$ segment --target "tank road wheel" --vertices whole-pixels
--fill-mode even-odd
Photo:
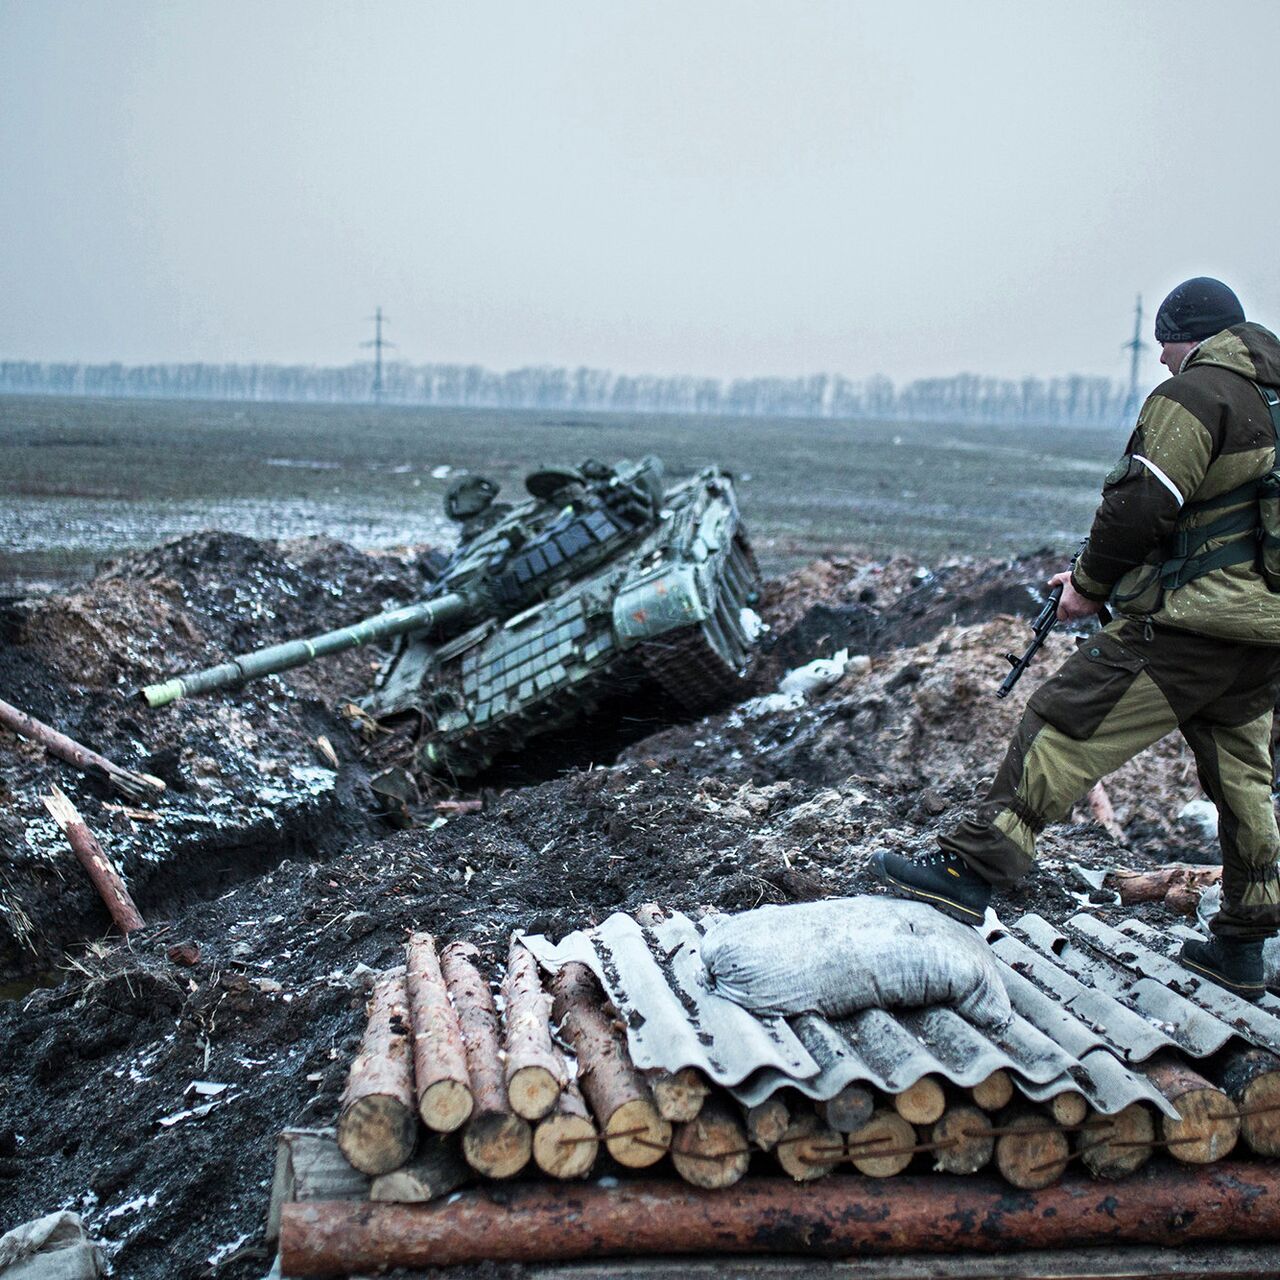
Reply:
[[[758,657],[758,629],[742,617],[758,598],[761,575],[748,541],[738,533],[721,565],[716,602],[710,616],[698,624],[671,632],[638,647],[638,654],[645,671],[688,712],[700,712],[746,696]]]

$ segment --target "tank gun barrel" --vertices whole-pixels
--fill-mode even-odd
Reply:
[[[462,594],[450,593],[422,603],[380,613],[354,624],[315,636],[278,643],[232,658],[225,662],[144,687],[139,694],[151,708],[161,707],[187,696],[225,688],[264,676],[282,672],[323,657],[408,632],[431,629],[465,616],[470,605]]]

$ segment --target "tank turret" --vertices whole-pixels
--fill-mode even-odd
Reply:
[[[281,671],[357,645],[393,638],[394,649],[360,706],[370,717],[413,725],[416,760],[423,771],[460,778],[477,774],[496,756],[517,748],[533,736],[590,714],[621,683],[637,679],[654,681],[688,711],[700,711],[745,690],[756,654],[759,574],[741,523],[730,476],[714,467],[667,488],[658,458],[608,465],[589,458],[576,467],[543,467],[526,477],[527,500],[500,504],[498,485],[480,476],[464,476],[446,495],[446,511],[462,527],[459,544],[422,601],[310,639],[285,642],[142,690],[152,707]]]

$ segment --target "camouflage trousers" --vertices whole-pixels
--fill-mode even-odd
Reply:
[[[1279,839],[1272,795],[1274,768],[1270,732],[1277,686],[1280,682],[1280,648],[1241,643],[1119,619],[1087,639],[1067,662],[1033,694],[1003,763],[975,817],[938,840],[998,888],[1007,887],[1025,875],[1034,861],[1036,836],[1047,823],[1061,821],[1097,781],[1176,728],[1193,750],[1201,786],[1218,808],[1223,870],[1222,907],[1212,926],[1223,938],[1250,939],[1272,936],[1280,925]]]

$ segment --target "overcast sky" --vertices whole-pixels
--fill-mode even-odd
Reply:
[[[1058,3],[700,0],[478,3],[0,0],[0,357],[48,360],[350,362],[381,303],[398,356],[411,362],[550,363],[653,373],[866,375],[1123,373],[1136,293],[1152,308],[1184,276],[1211,273],[1236,286],[1250,317],[1280,328],[1280,177],[1274,133],[1280,99],[1280,3],[1087,0]],[[1149,383],[1162,373],[1151,350],[1143,369]]]

